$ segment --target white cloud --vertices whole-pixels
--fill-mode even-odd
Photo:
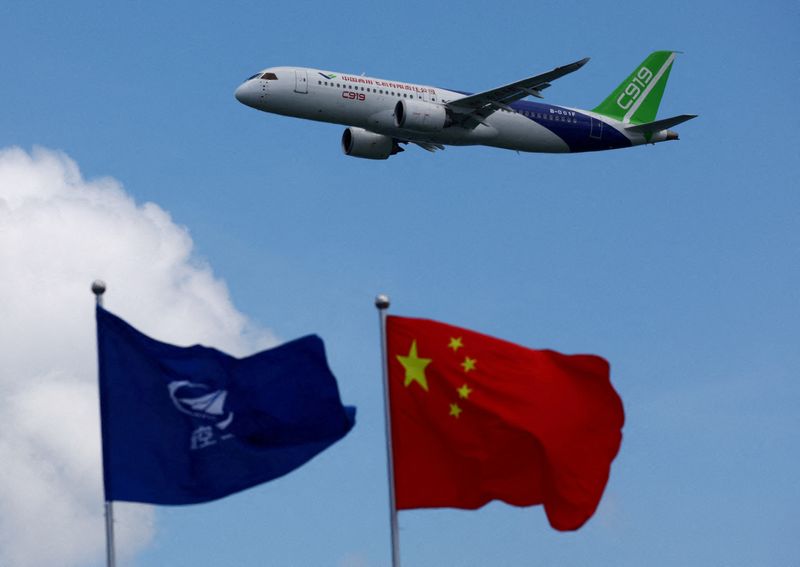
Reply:
[[[209,267],[192,257],[192,241],[185,228],[177,226],[166,212],[153,203],[137,205],[114,179],[83,180],[76,163],[60,152],[36,148],[30,153],[17,148],[0,149],[0,413],[3,417],[0,446],[0,565],[18,567],[45,565],[73,566],[101,560],[104,552],[104,534],[93,303],[89,284],[99,276],[109,283],[104,305],[147,334],[175,344],[206,343],[240,356],[275,343],[270,333],[253,327],[232,305],[225,285],[213,275]],[[116,505],[117,554],[130,557],[151,542],[155,530],[153,509],[143,505]]]

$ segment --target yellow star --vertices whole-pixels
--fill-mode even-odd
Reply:
[[[459,388],[457,390],[459,394],[459,397],[463,399],[467,399],[472,392],[473,391],[466,383]]]
[[[450,341],[448,347],[449,348],[453,349],[454,353],[455,351],[456,353],[459,348],[463,347],[462,338],[460,337],[456,337],[458,338],[450,338]]]
[[[463,411],[456,403],[452,403],[451,405],[450,403],[450,411],[449,415],[458,418],[462,412]]]
[[[417,355],[417,350],[416,339],[412,343],[408,356],[395,355],[406,371],[404,386],[407,387],[413,382],[417,382],[425,391],[429,391],[425,374],[425,369],[432,359],[420,358]]]
[[[461,364],[461,365],[464,369],[465,373],[475,369],[476,365],[476,359],[473,359],[469,357],[465,357],[465,359]]]

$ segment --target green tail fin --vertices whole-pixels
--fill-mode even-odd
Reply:
[[[675,56],[675,52],[669,51],[655,51],[648,56],[601,104],[593,110],[597,113],[627,123],[640,124],[654,121],[671,69]]]

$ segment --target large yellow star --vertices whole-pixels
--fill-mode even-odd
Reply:
[[[465,359],[461,364],[465,372],[468,372],[475,369],[477,360],[469,357],[465,357]]]
[[[451,405],[450,403],[450,411],[449,415],[458,418],[462,412],[463,411],[456,403],[452,403]]]
[[[449,348],[453,349],[454,352],[458,352],[456,351],[463,346],[462,338],[460,337],[451,337],[450,340],[448,347]]]
[[[395,355],[398,361],[402,364],[406,371],[404,386],[407,387],[413,382],[417,382],[425,391],[428,391],[428,386],[425,374],[425,369],[432,359],[422,358],[418,357],[417,350],[416,339],[412,343],[408,356]]]

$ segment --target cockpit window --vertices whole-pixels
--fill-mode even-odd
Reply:
[[[257,73],[247,78],[246,81],[248,81],[260,76],[261,74],[262,73]]]
[[[275,73],[270,72],[266,72],[261,75],[261,79],[266,80],[278,80],[278,78]]]

